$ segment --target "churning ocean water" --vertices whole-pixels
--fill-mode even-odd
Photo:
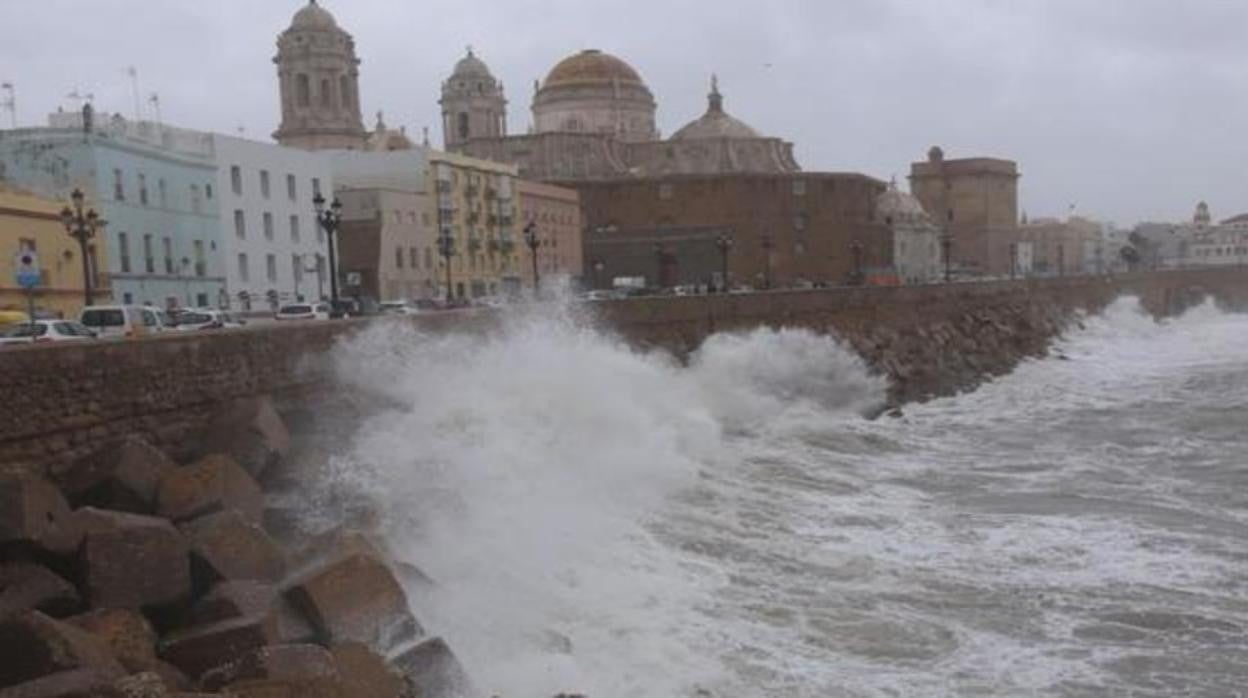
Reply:
[[[362,424],[334,465],[335,474],[377,504],[389,546],[435,581],[411,592],[414,609],[430,631],[445,636],[487,695],[538,698],[573,690],[598,698],[819,696],[1235,696],[1248,689],[1248,319],[1202,306],[1177,319],[1156,323],[1125,298],[1057,343],[1050,358],[1033,360],[973,393],[908,407],[903,417],[869,421],[860,415],[882,401],[886,385],[836,339],[796,329],[714,337],[684,366],[660,354],[639,354],[560,309],[531,312],[494,334],[429,336],[398,324],[370,330],[341,351],[340,372],[350,384],[385,398],[390,406]]]

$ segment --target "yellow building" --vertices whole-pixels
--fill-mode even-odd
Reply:
[[[436,218],[438,236],[449,235],[454,241],[454,253],[451,259],[451,288],[456,298],[475,298],[514,293],[520,289],[521,281],[522,245],[515,228],[516,167],[449,153],[430,150],[428,154],[428,190],[437,198],[432,210]],[[447,286],[445,258],[440,258],[438,283],[444,297]]]
[[[41,285],[34,290],[36,310],[68,318],[76,317],[83,304],[83,271],[78,242],[68,235],[61,221],[60,212],[66,203],[40,197],[0,184],[0,311],[17,310],[24,311],[27,307],[27,292],[16,284],[15,258],[20,250],[28,249],[36,252],[41,266]],[[89,247],[93,270],[107,269],[102,244]],[[110,299],[106,276],[96,271],[95,295],[97,299]]]

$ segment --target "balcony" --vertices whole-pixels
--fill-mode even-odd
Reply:
[[[473,253],[479,252],[483,246],[483,242],[481,238],[474,235],[469,237],[467,244],[468,250]]]
[[[444,193],[448,194],[452,192],[452,183],[448,180],[438,180],[436,186],[436,191],[440,193]]]
[[[485,189],[485,197],[491,200],[496,199],[498,195],[498,191],[492,187],[490,187]]]
[[[470,184],[465,187],[465,195],[469,197],[473,197],[477,196],[480,192],[480,187],[474,184]]]

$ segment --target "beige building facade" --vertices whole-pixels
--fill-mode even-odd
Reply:
[[[376,187],[359,188],[341,187],[336,192],[343,205],[343,221],[339,239],[340,271],[344,279],[344,291],[348,295],[374,298],[383,301],[413,300],[434,298],[438,293],[439,263],[431,197],[426,192]]]
[[[575,190],[526,180],[516,180],[516,188],[519,210],[519,216],[516,228],[521,231],[530,224],[534,226],[539,244],[537,251],[537,269],[543,279],[563,277],[575,282],[583,277],[583,226],[579,195]],[[530,287],[534,284],[532,259],[528,258],[521,266],[525,285]],[[527,246],[522,255],[529,258],[532,253]]]
[[[76,318],[84,302],[83,267],[79,243],[68,235],[61,221],[60,212],[64,203],[0,185],[0,311],[9,310],[26,311],[28,305],[26,291],[16,285],[15,259],[19,251],[35,251],[40,263],[41,283],[34,291],[35,306],[37,310],[68,318]],[[107,261],[104,257],[105,244],[90,244],[88,250],[97,302],[107,302],[111,292],[108,286]]]
[[[428,150],[427,191],[431,192],[434,219],[440,247],[442,238],[451,240],[450,250],[441,247],[441,295],[447,295],[446,252],[450,252],[449,293],[457,298],[467,299],[516,293],[521,285],[521,247],[516,232],[516,169],[510,166],[455,154]]]
[[[1018,241],[1018,167],[1014,161],[991,158],[946,159],[942,148],[932,147],[927,161],[912,163],[910,179],[911,190],[945,235],[949,236],[949,253],[952,267],[961,276],[988,276],[1009,274],[1011,266],[1011,251]]]

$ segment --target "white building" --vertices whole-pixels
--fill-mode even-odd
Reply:
[[[334,186],[330,156],[324,153],[313,153],[284,146],[213,134],[218,169],[217,184],[226,285],[231,307],[257,311],[275,309],[279,302],[324,297],[329,294],[327,238],[316,218],[313,200],[317,192],[332,201]]]
[[[917,198],[899,190],[894,180],[885,192],[878,197],[876,203],[876,214],[878,221],[890,229],[893,236],[893,267],[899,282],[906,285],[932,283],[943,279],[943,251],[941,246],[940,231]]]

